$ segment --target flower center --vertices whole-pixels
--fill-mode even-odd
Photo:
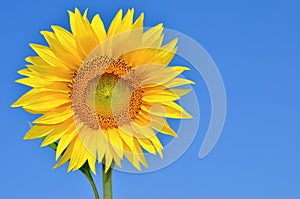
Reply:
[[[102,128],[100,129],[118,128],[119,125],[130,123],[135,117],[140,110],[140,108],[144,91],[139,86],[140,82],[137,76],[135,74],[133,69],[122,60],[115,60],[105,56],[97,57],[84,62],[74,79],[74,83],[72,93],[72,107],[76,117],[74,118],[94,129]]]

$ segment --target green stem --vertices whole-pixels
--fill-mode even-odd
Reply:
[[[94,193],[95,199],[100,199],[98,191],[93,179],[91,174],[90,171],[89,167],[88,169],[83,166],[84,167],[81,167],[80,171],[85,175],[90,183],[90,184],[92,187]]]
[[[102,179],[103,189],[103,193],[104,199],[112,199],[112,172],[113,168],[110,167],[105,173],[105,164],[102,164]]]
[[[100,199],[98,191],[91,174],[90,172],[90,168],[87,162],[80,168],[80,170],[87,178],[90,183],[90,184],[92,187],[94,193],[95,199]],[[57,149],[57,143],[55,142],[49,145],[52,149],[56,151]],[[46,138],[44,137],[41,139],[43,140]]]

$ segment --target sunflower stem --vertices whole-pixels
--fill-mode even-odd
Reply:
[[[90,184],[92,187],[94,193],[95,199],[100,199],[98,191],[94,181],[90,172],[90,169],[86,169],[85,167],[81,167],[80,171],[85,175],[90,183]]]
[[[112,199],[112,172],[113,168],[111,166],[106,172],[105,166],[106,168],[105,164],[102,164],[102,179],[103,191],[103,195],[104,199]]]
[[[87,162],[80,168],[80,170],[87,178],[90,183],[90,184],[92,187],[94,193],[95,199],[100,199],[98,191],[91,174],[90,172],[90,168]],[[52,149],[56,151],[57,149],[57,145],[59,145],[55,142],[49,145]],[[46,138],[44,137],[40,138],[43,140]]]

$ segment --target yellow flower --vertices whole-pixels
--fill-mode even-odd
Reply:
[[[29,44],[38,56],[27,56],[26,61],[30,63],[26,68],[17,72],[27,77],[15,81],[33,88],[15,102],[12,107],[22,107],[30,113],[43,115],[33,122],[34,126],[27,132],[24,139],[30,139],[45,138],[40,146],[46,146],[57,141],[58,145],[56,153],[57,167],[69,161],[68,171],[77,170],[87,161],[92,171],[96,173],[95,165],[96,161],[105,163],[107,170],[113,161],[120,167],[124,155],[139,171],[141,162],[147,168],[147,163],[144,157],[144,152],[162,155],[163,146],[155,134],[158,132],[176,137],[176,133],[171,128],[165,118],[192,118],[181,106],[174,102],[190,90],[174,88],[183,85],[194,83],[189,80],[177,77],[188,67],[178,66],[168,66],[176,51],[177,38],[163,46],[163,25],[159,24],[148,30],[143,29],[143,12],[134,22],[133,18],[134,10],[128,10],[124,17],[121,9],[115,16],[107,32],[99,15],[95,15],[90,23],[87,17],[87,10],[82,16],[79,10],[75,8],[75,12],[69,11],[71,32],[59,26],[52,26],[53,31],[41,31],[50,47],[34,44]]]

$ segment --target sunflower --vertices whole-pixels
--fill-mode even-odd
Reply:
[[[22,107],[27,111],[34,114],[43,114],[33,122],[33,125],[23,138],[27,140],[43,138],[42,147],[57,142],[56,158],[57,162],[55,168],[69,161],[68,171],[80,169],[87,162],[91,169],[96,174],[95,166],[96,162],[105,164],[107,170],[114,163],[121,167],[121,161],[124,156],[131,162],[133,166],[140,170],[142,165],[148,167],[143,153],[159,154],[162,158],[163,146],[155,133],[167,134],[176,137],[176,133],[169,125],[166,118],[192,118],[176,101],[190,91],[186,89],[180,89],[175,87],[195,83],[190,80],[178,77],[181,73],[189,68],[182,66],[168,66],[176,53],[177,38],[163,46],[163,25],[159,24],[147,30],[143,26],[144,13],[133,21],[134,9],[129,9],[123,18],[122,9],[116,14],[107,32],[99,15],[95,15],[90,23],[87,17],[87,9],[82,15],[77,8],[74,12],[69,11],[71,32],[59,26],[51,26],[53,31],[40,31],[49,45],[29,44],[37,55],[27,57],[26,61],[30,64],[26,68],[18,71],[24,78],[15,81],[33,88],[19,98],[11,107]]]

